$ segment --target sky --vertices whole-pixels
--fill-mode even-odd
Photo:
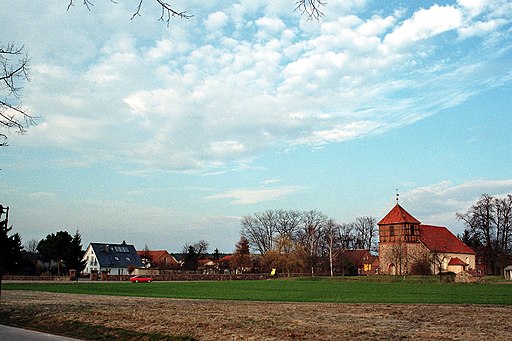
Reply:
[[[456,219],[456,212],[466,212],[484,193],[501,197],[512,192],[512,2],[501,0],[418,1],[332,0],[321,9],[324,15],[320,20],[309,20],[293,9],[295,1],[255,0],[215,1],[193,0],[172,2],[175,8],[194,15],[189,19],[172,18],[169,26],[162,22],[156,1],[144,0],[140,15],[132,18],[139,1],[94,0],[90,11],[79,0],[67,11],[67,1],[1,0],[0,7],[1,43],[14,42],[23,47],[30,60],[30,82],[24,83],[20,95],[24,108],[41,119],[23,135],[9,132],[9,147],[0,148],[0,202],[10,208],[9,222],[25,243],[62,230],[81,233],[84,247],[91,242],[120,243],[124,240],[138,248],[162,249],[179,253],[184,244],[207,240],[210,251],[232,252],[240,237],[241,217],[271,209],[318,210],[342,224],[364,215],[381,219],[395,204],[397,189],[401,206],[423,223],[447,226],[455,234],[463,231],[463,224]]]

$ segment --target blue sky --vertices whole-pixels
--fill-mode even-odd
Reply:
[[[26,242],[60,230],[81,231],[83,243],[128,241],[137,247],[180,251],[183,244],[205,239],[214,251],[231,252],[240,236],[240,216],[271,209],[319,210],[341,223],[353,221],[357,216],[370,215],[380,219],[395,204],[395,189],[399,188],[401,204],[423,223],[444,225],[457,234],[463,228],[454,213],[466,211],[483,193],[499,196],[512,193],[512,110],[512,2],[499,0],[421,1],[329,1],[320,21],[308,21],[293,10],[294,1],[175,1],[175,7],[195,15],[190,20],[173,19],[169,27],[157,20],[161,10],[151,1],[145,1],[141,17],[130,20],[138,1],[96,1],[89,12],[79,1],[67,12],[65,1],[48,1],[35,5],[30,0],[4,0],[0,5],[1,41],[24,45],[30,59],[30,80],[22,91],[23,105],[42,120],[24,136],[9,135],[9,147],[0,149],[0,202],[11,207],[10,223]]]

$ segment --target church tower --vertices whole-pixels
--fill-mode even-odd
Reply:
[[[395,275],[408,273],[408,251],[420,243],[420,222],[410,214],[403,208],[397,203],[385,217],[377,223],[379,227],[379,260],[381,273]]]

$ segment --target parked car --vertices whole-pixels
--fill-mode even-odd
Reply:
[[[142,275],[138,275],[136,276],[132,276],[130,279],[130,281],[136,283],[141,282],[145,282],[149,283],[153,281],[153,278],[152,278],[148,276]]]

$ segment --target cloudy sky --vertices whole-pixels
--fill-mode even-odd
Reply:
[[[173,2],[175,8],[194,15],[190,20],[172,18],[169,27],[161,21],[157,1],[144,0],[141,15],[130,21],[139,1],[94,0],[90,12],[79,0],[67,11],[67,1],[2,0],[0,7],[0,40],[23,45],[30,59],[30,79],[21,93],[24,107],[41,119],[25,136],[9,135],[10,146],[0,149],[0,202],[11,207],[10,222],[25,242],[62,230],[81,232],[84,243],[128,241],[137,247],[180,251],[183,244],[205,239],[212,249],[230,253],[240,236],[240,217],[269,209],[319,210],[340,223],[353,221],[357,216],[369,215],[380,219],[394,205],[396,188],[400,194],[400,204],[423,223],[444,225],[457,234],[463,228],[454,213],[466,211],[483,193],[499,196],[512,192],[512,2],[502,0],[408,1],[332,0],[322,9],[325,17],[313,22],[293,10],[295,1],[257,0],[214,1],[194,0]]]

